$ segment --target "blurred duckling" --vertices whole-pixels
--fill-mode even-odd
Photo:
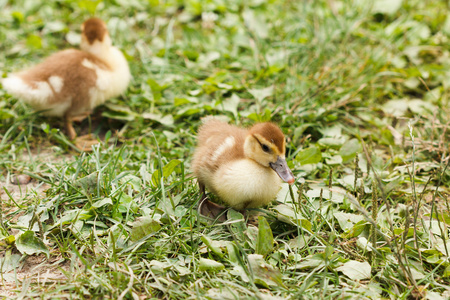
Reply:
[[[118,96],[126,90],[131,78],[129,67],[125,57],[119,49],[113,46],[105,23],[97,18],[90,18],[81,25],[82,32],[80,50],[74,49],[63,50],[52,55],[39,64],[31,68],[8,76],[2,83],[5,90],[13,96],[27,103],[37,110],[48,116],[64,117],[65,121],[66,131],[69,138],[73,141],[77,135],[72,123],[74,121],[81,121],[89,115],[95,107],[103,103],[110,98]],[[88,139],[80,137],[79,139],[85,143]],[[77,147],[82,148],[77,141],[76,141]]]
[[[248,130],[224,123],[214,119],[210,119],[201,126],[198,133],[198,145],[193,158],[192,167],[193,173],[197,177],[202,197],[202,201],[199,208],[201,214],[215,217],[222,212],[224,208],[206,200],[205,187],[229,206],[235,209],[256,208],[267,204],[274,200],[281,187],[281,180],[293,184],[295,179],[285,160],[285,138],[279,127],[272,123],[260,123],[255,125]]]

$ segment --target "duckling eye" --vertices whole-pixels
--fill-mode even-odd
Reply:
[[[267,153],[271,152],[270,151],[270,149],[267,145],[263,144],[261,146],[263,151]]]

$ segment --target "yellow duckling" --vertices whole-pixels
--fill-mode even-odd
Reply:
[[[255,125],[248,130],[227,124],[217,120],[211,119],[201,126],[198,133],[198,146],[194,155],[192,166],[193,173],[197,177],[200,189],[203,195],[201,199],[205,199],[205,187],[233,209],[255,208],[265,205],[274,200],[281,187],[281,180],[293,184],[295,179],[285,160],[285,138],[279,127],[272,123],[260,123]]]
[[[80,121],[87,117],[95,107],[103,103],[110,98],[117,96],[125,91],[130,81],[131,76],[128,64],[124,56],[120,50],[113,46],[105,23],[97,18],[90,18],[82,24],[81,50],[71,49],[65,50],[55,53],[39,64],[29,69],[8,76],[2,83],[7,92],[30,105],[36,110],[42,110],[44,115],[61,117],[65,118],[67,134],[71,140],[75,139],[76,134],[71,121]]]

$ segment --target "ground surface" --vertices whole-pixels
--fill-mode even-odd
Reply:
[[[450,18],[446,1],[257,1],[157,1],[0,1],[0,68],[2,75],[28,67],[56,50],[79,46],[79,25],[92,14],[106,20],[114,43],[127,55],[134,80],[125,94],[98,108],[90,119],[74,126],[80,135],[92,132],[101,140],[90,152],[78,152],[65,135],[61,120],[42,117],[0,88],[0,271],[0,297],[52,299],[302,299],[446,299],[450,297],[449,232],[450,159],[449,154]],[[259,214],[257,227],[230,209],[227,224],[211,224],[198,216],[196,208],[201,195],[189,168],[196,142],[195,134],[204,116],[215,115],[243,127],[259,121],[276,121],[287,136],[287,160],[297,179],[291,194],[285,185],[274,203],[250,214]]]

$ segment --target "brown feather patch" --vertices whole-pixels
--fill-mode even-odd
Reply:
[[[106,25],[101,19],[97,18],[91,18],[86,21],[82,24],[83,35],[85,35],[90,45],[91,44],[92,44],[97,40],[101,42],[108,31]]]
[[[264,123],[260,123],[253,126],[250,130],[250,134],[255,135],[253,134],[258,134],[264,138],[268,141],[272,142],[278,148],[279,152],[284,154],[285,152],[285,139],[284,135],[281,130],[278,126],[272,123],[268,122]]]
[[[74,49],[70,49],[55,53],[40,64],[18,74],[30,87],[37,88],[37,82],[47,82],[51,76],[55,76],[60,77],[63,81],[63,85],[61,91],[56,94],[55,90],[53,96],[47,100],[49,104],[61,102],[71,101],[71,105],[68,111],[69,115],[75,115],[83,111],[89,104],[90,100],[89,90],[96,85],[97,76],[96,71],[83,65],[83,61],[88,61],[94,64],[99,68],[105,70],[110,70],[110,67],[100,59],[89,53]]]

